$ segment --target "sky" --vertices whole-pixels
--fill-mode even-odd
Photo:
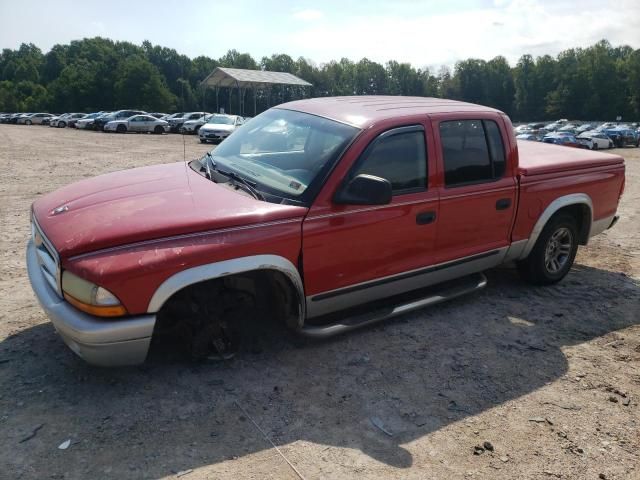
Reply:
[[[615,46],[625,44],[640,49],[640,0],[463,0],[459,1],[411,0],[314,0],[262,0],[154,0],[82,0],[30,1],[0,0],[0,48],[17,48],[22,43],[33,43],[46,52],[55,44],[86,37],[101,36],[140,44],[144,40],[176,50],[191,57],[202,55],[218,58],[233,48],[252,55],[256,60],[274,53],[287,53],[295,59],[302,56],[318,64],[345,57],[357,61],[364,57],[382,63],[392,59],[410,63],[417,68],[454,65],[456,61],[471,58],[489,59],[503,54],[513,66],[522,54],[554,55],[567,48],[589,46],[605,37]]]

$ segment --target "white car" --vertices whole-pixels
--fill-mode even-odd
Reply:
[[[614,144],[610,137],[606,133],[598,131],[588,131],[582,133],[576,137],[577,141],[582,145],[592,150],[613,148]]]
[[[180,128],[180,133],[191,134],[196,134],[203,125],[205,125],[214,114],[207,114],[209,115],[204,115],[197,119],[189,120],[184,122]]]
[[[158,119],[149,115],[135,115],[126,119],[116,120],[107,122],[104,127],[104,131],[109,132],[125,133],[130,132],[140,132],[160,134],[169,132],[169,123],[163,120]]]
[[[209,118],[206,124],[201,127],[198,132],[199,138],[201,143],[205,143],[217,141],[221,141],[228,137],[236,129],[244,123],[243,117],[234,115],[218,114],[212,114]]]
[[[48,113],[33,113],[26,116],[23,116],[18,119],[17,123],[20,124],[30,125],[41,124],[45,118],[49,118],[55,116]]]
[[[83,113],[68,113],[60,116],[51,118],[49,125],[50,127],[65,128],[68,124],[69,120],[80,119],[87,115]]]
[[[179,132],[183,124],[187,121],[192,120],[196,120],[204,116],[209,115],[209,112],[188,112],[180,116],[171,116],[166,120],[169,122],[171,131],[175,133]]]
[[[93,129],[93,124],[95,119],[103,115],[108,114],[108,112],[104,112],[100,111],[102,112],[97,112],[91,113],[87,115],[81,119],[76,121],[76,129]]]

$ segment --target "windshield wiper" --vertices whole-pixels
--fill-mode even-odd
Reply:
[[[255,183],[249,181],[237,173],[230,171],[229,172],[219,169],[215,161],[211,152],[206,152],[206,155],[204,159],[204,167],[207,178],[215,182],[216,181],[213,177],[213,171],[215,171],[221,175],[230,179],[232,184],[237,188],[242,188],[249,193],[255,198],[259,200],[265,201],[264,195],[255,188]]]
[[[206,156],[204,159],[204,165],[203,165],[205,169],[207,178],[211,180],[213,180],[212,173],[211,173],[213,168],[214,171],[217,167],[217,166],[210,152],[206,152]]]
[[[252,183],[240,175],[232,171],[228,172],[216,168],[217,172],[233,180],[233,184],[237,187],[242,187],[252,195],[256,199],[264,201],[265,199],[264,195],[258,191]]]

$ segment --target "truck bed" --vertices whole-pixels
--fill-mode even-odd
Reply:
[[[518,140],[519,160],[518,174],[526,176],[531,176],[603,166],[609,166],[623,164],[624,160],[621,156],[597,151],[556,145],[539,142]]]

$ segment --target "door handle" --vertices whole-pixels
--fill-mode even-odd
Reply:
[[[497,200],[496,205],[496,210],[504,210],[508,209],[511,205],[511,199],[507,198],[503,198],[505,199],[501,199]]]
[[[429,224],[434,222],[436,218],[436,212],[434,211],[428,211],[426,212],[422,212],[417,214],[416,217],[416,223],[419,225]]]

